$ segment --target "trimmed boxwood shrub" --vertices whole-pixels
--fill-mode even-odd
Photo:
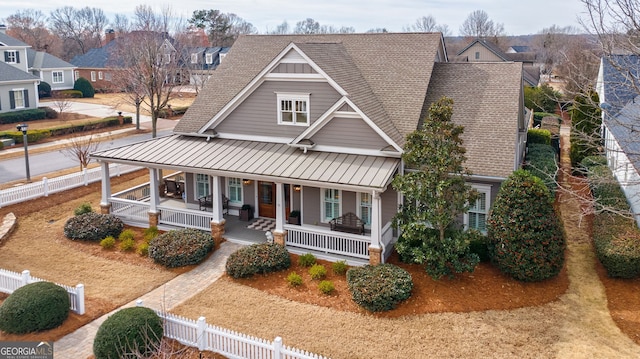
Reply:
[[[51,136],[51,131],[48,129],[41,129],[37,130],[28,130],[27,137],[29,144],[35,143],[42,139],[47,138]],[[9,138],[14,140],[16,144],[23,143],[23,133],[19,131],[8,131],[4,132],[0,132],[0,136],[5,138]]]
[[[214,248],[214,242],[210,234],[196,229],[182,229],[180,230],[173,230],[157,236],[149,242],[149,255],[155,262],[170,268],[197,264],[201,263]]]
[[[327,272],[326,268],[322,265],[319,264],[315,264],[309,269],[309,273],[312,279],[316,280],[323,279],[326,277]]]
[[[67,238],[74,240],[95,241],[99,241],[108,236],[118,237],[124,228],[123,222],[118,218],[112,215],[92,212],[70,218],[65,224],[64,229],[64,233]]]
[[[615,211],[629,213],[630,211],[630,207],[626,197],[619,184],[613,175],[609,167],[605,165],[591,167],[589,174],[589,182],[592,194],[598,207],[598,210]]]
[[[21,334],[26,333],[45,330],[60,326],[66,319],[69,313],[70,303],[69,295],[65,289],[51,282],[35,282],[19,288],[12,293],[4,302],[0,308],[0,330],[9,333]]]
[[[289,268],[291,264],[290,256],[285,247],[281,245],[272,243],[262,243],[244,247],[231,254],[227,260],[226,265],[226,270],[228,274],[234,278],[243,278],[251,276],[254,274],[261,274],[278,271]]]
[[[74,215],[77,216],[87,213],[94,212],[90,203],[83,203],[74,210]]]
[[[335,287],[332,281],[324,280],[318,284],[318,288],[322,293],[327,295],[332,293],[335,289]]]
[[[595,167],[602,166],[607,166],[607,160],[605,156],[601,155],[595,155],[593,156],[588,156],[582,159],[582,160],[579,164],[578,170],[582,173],[588,175]]]
[[[550,145],[540,144],[528,144],[528,151],[525,160],[526,162],[525,169],[542,180],[551,193],[551,197],[555,197],[555,193],[557,189],[557,177],[558,165],[556,161],[556,153]]]
[[[301,266],[305,267],[309,267],[315,264],[316,262],[316,257],[311,253],[305,253],[307,254],[300,255],[298,258],[298,264]]]
[[[493,261],[501,271],[521,281],[539,281],[558,275],[564,264],[564,251],[566,246],[563,229],[553,207],[553,200],[548,189],[539,178],[522,169],[513,173],[501,186],[489,217],[487,224],[491,255]]]
[[[354,301],[359,305],[372,312],[385,311],[395,308],[397,304],[409,298],[413,287],[412,277],[409,272],[397,266],[390,264],[381,264],[374,266],[367,265],[362,267],[351,268],[347,272],[347,285]]]
[[[45,119],[46,117],[46,111],[40,108],[36,109],[31,109],[0,113],[0,124],[6,124],[27,122],[29,121]],[[22,133],[19,134],[22,135]]]
[[[146,357],[156,351],[163,336],[163,324],[161,319],[152,309],[141,307],[133,307],[120,310],[105,320],[100,326],[96,334],[93,344],[93,353],[97,359],[110,359],[130,357]]]
[[[81,97],[86,98],[93,98],[95,94],[95,91],[92,85],[86,78],[80,77],[75,81],[74,86],[74,90],[80,91],[82,95]]]
[[[619,215],[608,213],[600,213],[595,216],[593,226],[593,236],[595,251],[598,258],[606,270],[609,277],[630,279],[640,277],[640,231],[633,220]]]
[[[76,90],[62,90],[56,93],[56,97],[79,98],[81,98],[84,96],[83,95],[82,91]]]
[[[544,129],[530,129],[527,133],[527,144],[540,144],[551,145],[551,131]]]

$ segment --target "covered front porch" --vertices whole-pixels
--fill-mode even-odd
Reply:
[[[307,152],[282,144],[217,139],[212,141],[174,136],[167,137],[92,154],[102,165],[102,195],[101,206],[103,213],[112,213],[131,225],[156,226],[162,229],[181,228],[194,228],[211,231],[212,237],[218,242],[224,239],[242,243],[266,242],[268,231],[274,242],[285,246],[293,253],[313,252],[319,257],[331,260],[347,259],[352,264],[384,262],[391,252],[395,237],[391,222],[400,197],[388,186],[399,165],[399,159],[382,157],[333,153]],[[112,195],[108,171],[109,162],[130,163],[147,166],[149,174],[148,183]],[[239,222],[245,206],[252,208],[256,217],[272,221],[269,230],[252,230]],[[366,223],[366,230],[352,231],[344,226],[331,226],[331,220],[347,213],[357,215]],[[175,183],[180,190],[166,197],[165,183]],[[294,224],[288,218],[294,212],[299,212],[300,223]],[[202,195],[207,198],[203,207]],[[177,173],[163,177],[163,173]]]
[[[217,218],[214,209],[221,205],[221,196],[213,196],[214,206],[203,210],[188,208],[185,199],[161,195],[164,180],[184,182],[184,174],[179,172],[162,177],[156,186],[152,186],[150,182],[113,194],[101,204],[104,214],[108,212],[119,217],[124,223],[134,226],[145,227],[154,225],[163,230],[169,230],[183,228],[194,228],[212,232],[213,237],[219,232],[219,240],[223,239],[231,242],[249,245],[273,240],[282,242],[290,252],[298,254],[313,253],[317,258],[335,261],[344,259],[351,265],[360,265],[372,262],[378,258],[381,263],[389,256],[396,238],[390,222],[385,223],[380,232],[379,250],[371,251],[373,241],[372,236],[378,234],[368,228],[364,234],[346,233],[332,230],[326,226],[301,223],[300,225],[286,223],[286,212],[276,211],[275,218],[257,217],[248,221],[241,220],[238,211],[229,211],[220,210]],[[157,201],[152,201],[152,188],[156,188]],[[158,171],[150,171],[152,179]],[[278,231],[278,222],[282,222],[282,229]],[[281,206],[289,210],[291,204]],[[275,193],[284,193],[285,185],[281,190]],[[157,203],[152,211],[152,202]]]

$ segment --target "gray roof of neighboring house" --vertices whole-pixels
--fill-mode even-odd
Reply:
[[[627,156],[637,172],[640,172],[640,120],[640,95],[621,109],[621,110],[615,117],[605,116],[604,122],[608,129],[615,138],[622,150]]]
[[[476,39],[473,41],[455,55],[459,56],[467,50],[477,43],[480,44],[505,61],[512,61],[507,58],[505,53],[494,43],[485,39]]]
[[[608,112],[613,115],[620,110],[637,96],[640,83],[639,74],[640,76],[640,56],[636,55],[611,55],[602,58],[603,74],[604,99],[611,108]]]
[[[32,50],[31,48],[27,49],[28,63],[30,68],[39,69],[51,69],[70,68],[74,68],[74,65],[52,55],[45,52]]]
[[[201,137],[173,135],[149,140],[125,146],[99,151],[91,154],[92,158],[99,159],[103,158],[115,162],[139,164],[151,164],[159,166],[205,170],[214,175],[246,177],[258,176],[262,178],[269,177],[276,181],[284,179],[294,180],[298,183],[326,183],[357,187],[385,189],[397,168],[401,159],[375,156],[312,151],[306,153],[286,144],[214,138],[209,140]]]
[[[70,61],[72,65],[81,68],[106,68],[109,61],[111,48],[115,48],[117,43],[118,39],[116,39],[111,41],[105,45],[99,48],[95,48],[91,49],[84,54],[77,55]]]
[[[452,120],[465,127],[463,138],[467,157],[467,165],[473,173],[486,176],[507,177],[514,171],[516,157],[516,139],[518,131],[518,120],[522,114],[520,114],[522,64],[510,62],[435,63],[425,104],[427,106],[444,96],[454,99]]]
[[[31,47],[31,46],[21,41],[10,36],[5,33],[0,32],[0,44],[2,44],[5,46],[16,46]]]
[[[181,121],[176,125],[175,132],[194,133],[205,130],[204,126],[290,44],[294,43],[336,82],[349,92],[348,97],[388,134],[396,143],[403,145],[406,133],[416,130],[437,52],[443,41],[440,33],[396,33],[378,34],[291,35],[242,35],[236,41],[225,59],[216,71],[216,75],[209,80]]]
[[[539,86],[538,85],[540,81],[540,67],[538,66],[523,66],[523,80],[528,84],[533,87]]]
[[[512,49],[517,53],[522,53],[531,51],[529,46],[519,45],[514,45],[509,47]]]
[[[504,53],[504,57],[510,61],[519,62],[525,62],[534,63],[536,59],[536,54],[532,52],[528,52],[524,53]]]
[[[198,67],[204,70],[215,69],[220,63],[220,57],[215,55],[227,53],[231,47],[187,47],[182,50],[184,59],[183,59],[186,63],[187,66],[192,66],[197,64],[190,63],[190,57],[192,53],[198,54],[200,61],[197,65]],[[214,55],[211,64],[206,64],[206,54],[210,54]]]
[[[29,73],[16,68],[13,66],[0,61],[0,82],[7,82],[27,80],[40,80],[39,78]]]

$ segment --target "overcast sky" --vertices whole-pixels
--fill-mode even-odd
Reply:
[[[108,17],[112,18],[116,12],[132,16],[134,7],[140,4],[148,4],[158,10],[164,4],[170,4],[175,12],[189,19],[194,10],[213,9],[234,13],[251,23],[262,33],[273,29],[286,20],[292,28],[296,22],[311,17],[322,25],[351,26],[358,32],[364,32],[373,28],[385,28],[390,31],[400,31],[406,26],[414,23],[421,16],[433,15],[438,24],[447,24],[453,35],[458,35],[460,26],[470,13],[476,10],[484,10],[494,22],[503,24],[507,35],[522,35],[538,33],[542,29],[555,24],[563,27],[569,25],[579,27],[577,18],[583,15],[584,9],[580,0],[542,0],[532,1],[510,0],[317,0],[298,1],[276,0],[182,0],[171,2],[162,1],[152,2],[125,0],[94,0],[90,1],[68,0],[0,0],[0,20],[20,10],[29,9],[39,9],[46,14],[59,7],[68,6],[80,7],[89,6],[103,9]]]

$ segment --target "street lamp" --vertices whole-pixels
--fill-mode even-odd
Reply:
[[[27,135],[28,125],[23,123],[23,124],[17,126],[17,130],[22,132],[23,134],[23,142],[25,154],[25,158],[26,174],[27,182],[29,183],[31,182],[30,177],[29,161],[28,156],[28,144]]]

